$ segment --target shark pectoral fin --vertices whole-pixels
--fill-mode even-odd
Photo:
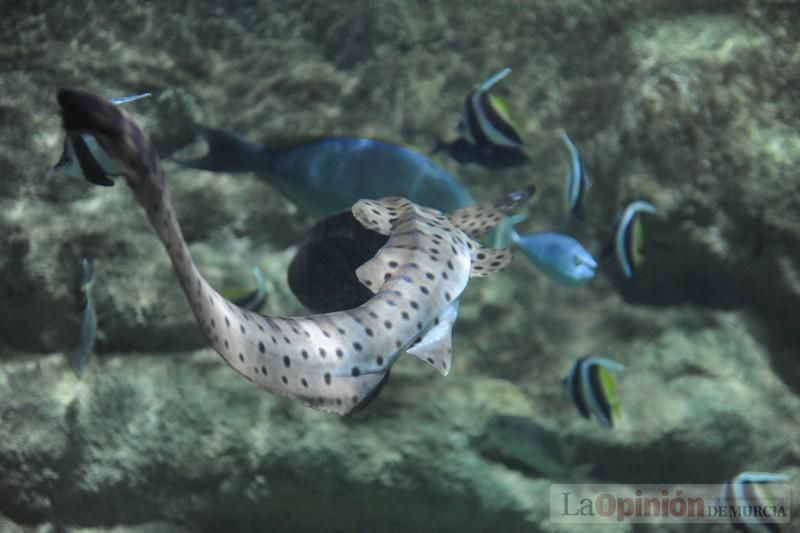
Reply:
[[[487,248],[479,246],[472,248],[472,264],[470,277],[485,277],[500,271],[508,265],[513,257],[512,249],[506,248]]]
[[[407,199],[400,197],[393,197],[380,200],[371,200],[363,199],[356,202],[352,208],[352,212],[355,218],[366,228],[377,232],[383,235],[389,235],[393,225],[398,216],[409,207],[410,203]]]
[[[451,338],[453,325],[457,317],[458,309],[458,301],[448,306],[438,318],[438,322],[416,343],[407,349],[407,353],[414,355],[433,366],[442,374],[446,376],[451,368],[452,350],[452,342]]]
[[[494,207],[484,207],[474,206],[457,210],[452,213],[449,218],[453,225],[460,229],[472,238],[479,238],[489,232],[503,220],[505,216],[502,211]]]
[[[535,186],[532,185],[524,189],[510,193],[497,200],[493,206],[474,206],[460,209],[453,212],[449,217],[453,224],[473,238],[479,238],[487,233],[503,221],[505,217],[522,207],[535,192]]]

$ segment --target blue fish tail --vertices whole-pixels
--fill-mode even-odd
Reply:
[[[238,173],[247,172],[255,172],[264,168],[266,152],[261,145],[233,132],[202,127],[202,132],[208,146],[208,151],[206,155],[200,158],[181,162],[184,166],[214,172]]]

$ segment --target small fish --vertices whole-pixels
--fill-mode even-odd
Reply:
[[[110,186],[114,183],[108,176],[120,176],[120,170],[116,164],[102,149],[91,135],[84,134],[72,137],[68,135],[64,141],[64,146],[61,157],[54,166],[53,170],[73,178],[83,178],[97,185]],[[111,98],[110,102],[115,105],[128,103],[151,96],[150,92],[128,96]]]
[[[574,238],[566,234],[554,232],[544,232],[522,235],[513,232],[511,236],[512,240],[532,261],[540,270],[553,280],[566,286],[579,286],[585,284],[594,277],[598,263],[586,249]]]
[[[252,291],[241,294],[244,291],[234,290],[224,291],[223,295],[228,299],[240,307],[257,312],[261,310],[266,302],[267,290],[264,275],[262,271],[258,266],[253,266],[253,273],[256,280],[256,288]]]
[[[521,149],[523,142],[510,118],[507,104],[501,98],[489,93],[490,89],[511,72],[511,68],[505,68],[471,90],[466,99],[463,112],[458,125],[457,130],[460,136],[472,145],[487,147],[497,147],[515,149]]]
[[[575,362],[566,377],[562,380],[562,384],[580,412],[587,420],[592,414],[604,426],[609,428],[613,427],[613,417],[619,417],[619,404],[616,394],[616,385],[613,376],[609,371],[624,372],[626,368],[621,364],[606,358],[586,355],[580,358]]]
[[[90,133],[117,163],[138,203],[143,207],[154,230],[171,259],[172,265],[197,321],[211,345],[231,368],[262,388],[318,410],[345,415],[371,401],[386,382],[392,365],[402,353],[412,354],[446,375],[451,367],[451,330],[457,316],[459,298],[471,277],[483,277],[503,269],[511,261],[511,250],[484,248],[461,228],[492,228],[500,219],[504,209],[513,209],[526,199],[524,194],[511,194],[501,206],[463,208],[449,216],[399,197],[356,201],[351,208],[354,217],[367,228],[389,237],[377,254],[356,270],[357,279],[374,294],[366,303],[349,310],[295,317],[261,315],[234,305],[214,290],[195,265],[182,234],[156,149],[139,125],[124,112],[101,97],[83,91],[63,89],[58,92],[64,130],[70,137]]]
[[[655,206],[646,201],[634,201],[626,207],[620,218],[615,235],[614,242],[617,257],[625,277],[631,278],[644,262],[643,249],[643,228],[637,214],[641,212],[654,214],[657,212]]]
[[[81,262],[82,277],[80,287],[82,317],[80,329],[80,338],[78,348],[73,352],[72,359],[72,367],[75,374],[78,378],[82,377],[94,348],[97,330],[97,318],[94,301],[92,295],[92,291],[95,281],[93,266],[89,259],[83,258]]]
[[[566,132],[562,132],[562,139],[568,149],[570,157],[570,161],[569,170],[567,174],[566,193],[566,203],[569,216],[574,216],[580,220],[584,218],[584,208],[585,198],[592,185],[592,180],[586,171],[581,157],[577,148]]]
[[[718,505],[740,512],[740,516],[733,516],[733,511],[725,514],[731,517],[731,521],[736,529],[758,532],[780,532],[779,520],[771,519],[767,516],[746,515],[740,510],[747,508],[775,509],[779,505],[784,507],[784,517],[788,516],[790,503],[788,500],[790,488],[787,484],[789,480],[788,476],[774,473],[745,471],[740,473],[723,486]],[[776,518],[780,515],[775,514]]]

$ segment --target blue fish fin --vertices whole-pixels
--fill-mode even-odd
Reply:
[[[268,155],[264,147],[236,133],[199,126],[208,146],[206,155],[192,160],[178,161],[182,166],[213,172],[235,173],[264,171]]]

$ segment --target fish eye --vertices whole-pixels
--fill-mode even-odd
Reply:
[[[584,263],[583,261],[579,256],[575,255],[573,257],[573,262],[575,266],[579,266],[583,264]]]

